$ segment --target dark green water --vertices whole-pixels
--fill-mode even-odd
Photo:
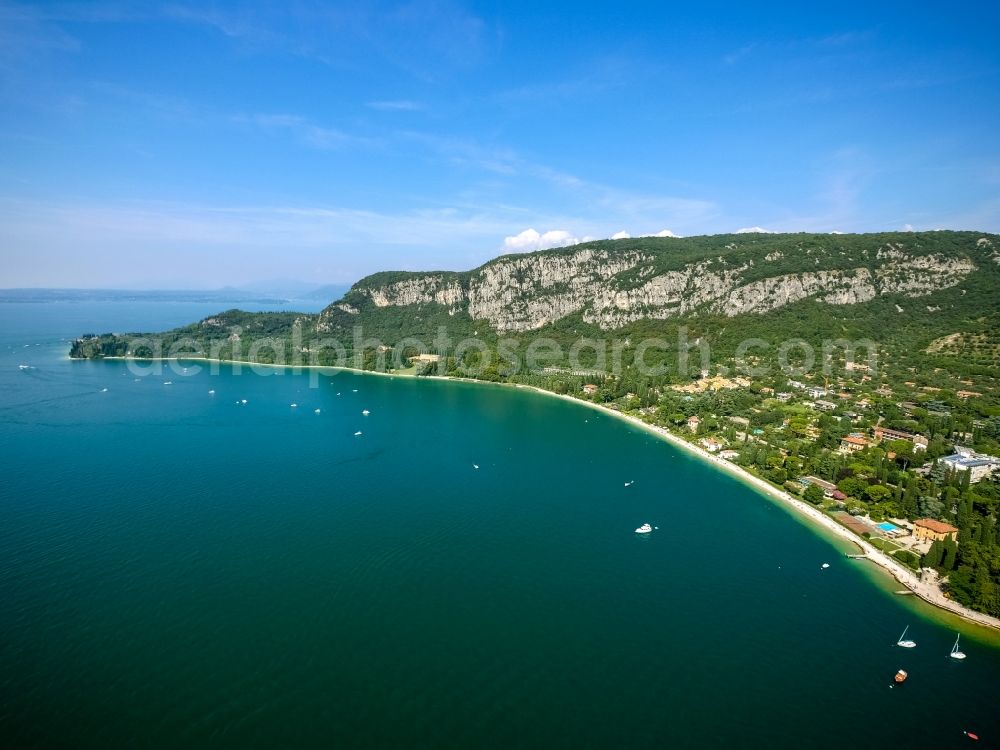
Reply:
[[[513,389],[339,373],[311,388],[308,374],[169,373],[136,379],[123,363],[66,362],[64,338],[82,331],[171,326],[207,313],[195,307],[118,305],[0,305],[0,605],[0,745],[7,747],[936,747],[969,746],[962,729],[978,732],[987,747],[1000,736],[997,706],[1000,651],[967,634],[965,664],[946,658],[955,633],[872,584],[871,576],[780,508],[735,481],[626,424],[573,404]],[[909,652],[891,646],[906,623],[919,647]],[[900,666],[912,675],[900,689],[887,687]],[[660,527],[646,538],[632,532],[644,520]]]

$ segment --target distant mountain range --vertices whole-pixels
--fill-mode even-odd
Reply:
[[[123,302],[132,301],[155,302],[198,302],[226,304],[278,304],[299,301],[327,301],[339,297],[349,289],[349,285],[328,285],[318,288],[305,284],[294,286],[287,284],[271,286],[261,284],[245,288],[226,288],[211,290],[170,290],[88,289],[56,288],[18,288],[0,289],[0,303],[91,302]]]

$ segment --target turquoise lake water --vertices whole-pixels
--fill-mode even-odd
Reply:
[[[189,303],[0,304],[0,747],[124,747],[716,747],[817,748],[965,747],[967,728],[989,746],[1000,737],[1000,650],[964,636],[965,663],[947,658],[955,633],[872,583],[871,575],[782,509],[731,478],[627,424],[579,405],[508,388],[340,373],[311,384],[307,373],[166,372],[137,378],[123,362],[68,362],[67,339],[82,332],[165,328],[203,318],[218,306]],[[893,645],[906,624],[918,647],[904,652]],[[890,690],[891,676],[902,666],[911,674],[905,685]],[[633,533],[646,520],[660,528],[645,537]]]

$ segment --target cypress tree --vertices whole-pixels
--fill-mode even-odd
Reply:
[[[983,523],[983,544],[987,546],[993,546],[996,544],[995,531],[995,520],[992,516],[988,516]]]
[[[955,542],[950,539],[944,543],[944,552],[941,566],[946,570],[951,570],[954,568],[958,546]]]
[[[940,541],[934,540],[928,551],[924,556],[922,564],[925,567],[936,568],[940,567],[943,554],[943,549]]]

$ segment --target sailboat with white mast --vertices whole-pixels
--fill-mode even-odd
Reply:
[[[906,639],[906,634],[908,630],[908,626],[906,626],[903,632],[897,642],[897,646],[905,648],[913,648],[917,646],[916,642],[912,640]]]
[[[950,655],[951,658],[959,660],[962,660],[966,658],[966,654],[959,650],[959,644],[960,634],[956,634],[956,640],[951,650]]]

